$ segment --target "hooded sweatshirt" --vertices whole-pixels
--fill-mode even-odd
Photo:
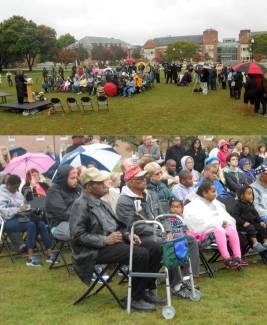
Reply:
[[[227,160],[226,162],[228,155],[229,157],[230,152],[229,150],[230,146],[229,142],[225,141],[227,140],[223,140],[219,142],[219,151],[217,155],[218,159],[219,159],[221,168],[225,168],[223,167],[227,166]],[[223,148],[226,144],[228,147],[228,151],[223,151]]]
[[[144,194],[144,199],[134,193],[128,186],[124,186],[122,190],[121,194],[118,200],[116,208],[116,213],[118,220],[127,225],[127,231],[131,231],[132,224],[136,221],[143,220],[155,220],[156,216],[162,214],[160,203],[156,196],[152,193],[148,193],[145,189]],[[135,233],[138,235],[148,236],[153,235],[154,231],[154,227],[151,225],[147,225],[143,224],[135,227]]]
[[[181,162],[182,170],[186,170],[191,172],[193,177],[193,181],[194,183],[198,182],[199,178],[199,172],[195,170],[194,171],[194,159],[190,156],[184,156],[181,160]],[[188,159],[191,159],[193,163],[193,169],[191,170],[190,170],[186,167],[186,163]]]
[[[267,186],[262,183],[259,178],[259,175],[256,180],[251,186],[253,188],[254,196],[254,204],[256,209],[260,216],[260,217],[267,216]]]
[[[20,213],[20,208],[24,201],[24,199],[23,195],[19,192],[12,193],[7,189],[6,185],[1,185],[0,188],[0,213],[4,220],[6,221],[12,219],[19,211]]]
[[[58,169],[57,176],[55,182],[48,191],[46,198],[45,204],[45,208],[47,216],[50,221],[51,226],[56,226],[60,223],[64,221],[68,221],[70,216],[70,209],[74,201],[79,197],[81,192],[81,188],[79,184],[74,188],[70,188],[67,182],[69,174],[74,168],[69,165],[63,165]]]
[[[246,158],[242,158],[239,163],[239,166],[240,168],[243,172],[249,184],[253,183],[256,179],[255,172],[251,167],[249,170],[244,170],[243,168],[246,163],[251,162],[250,160]]]

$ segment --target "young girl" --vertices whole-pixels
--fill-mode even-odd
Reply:
[[[253,203],[254,199],[253,189],[249,185],[241,188],[240,192],[238,194],[238,200],[236,204],[233,216],[236,220],[237,230],[241,232],[245,232],[250,241],[255,252],[260,253],[266,250],[267,252],[267,227],[266,223],[262,221],[258,213],[255,208]],[[263,243],[263,246],[257,239],[258,235]]]
[[[216,200],[216,189],[210,181],[204,181],[197,190],[198,197],[192,202],[185,206],[184,213],[184,217],[185,223],[191,231],[199,233],[207,233],[214,232],[217,247],[224,260],[225,268],[237,268],[241,266],[245,266],[246,264],[241,258],[241,253],[239,237],[235,227],[235,221],[227,212],[222,204]],[[234,256],[230,255],[227,244],[228,240]]]
[[[198,182],[199,178],[199,172],[195,170],[194,169],[194,161],[192,157],[190,156],[184,156],[181,160],[181,165],[183,170],[187,170],[191,172],[193,177],[193,181],[195,185]]]

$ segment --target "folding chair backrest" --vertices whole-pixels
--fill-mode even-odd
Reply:
[[[0,215],[0,243],[1,241],[4,227],[4,220]]]
[[[80,111],[80,108],[76,99],[72,97],[68,97],[67,99],[67,103],[69,108],[71,111],[76,108],[77,108],[78,111]]]
[[[88,111],[93,111],[93,102],[91,98],[87,96],[88,97],[82,97],[81,100],[81,104],[84,111],[86,110],[86,107]]]
[[[65,111],[60,99],[58,98],[51,98],[51,102],[53,106],[55,109],[58,108],[60,108],[65,114]]]

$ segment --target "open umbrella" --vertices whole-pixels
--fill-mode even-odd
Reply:
[[[93,144],[91,145],[78,147],[77,149],[64,156],[61,162],[60,166],[65,164],[69,164],[74,167],[78,167],[82,165],[87,165],[93,163],[98,169],[106,171],[111,172],[118,163],[120,161],[121,157],[111,146],[102,144]]]
[[[41,174],[46,172],[49,168],[53,166],[55,162],[52,158],[45,154],[41,153],[27,153],[23,155],[12,159],[8,165],[5,168],[4,172],[14,174],[20,176],[21,178],[25,178],[26,176],[27,171],[28,171],[33,168],[38,170]]]
[[[132,58],[128,58],[127,60],[126,58],[126,62],[129,64],[133,64],[137,61],[136,60]]]
[[[246,62],[248,63],[240,63],[233,67],[232,69],[235,71],[239,72],[243,72],[247,74],[258,75],[265,75],[263,74],[267,73],[267,68],[261,64],[259,64],[251,62]]]
[[[14,147],[10,149],[9,148],[9,152],[11,157],[15,157],[23,155],[27,152],[27,150],[21,147]]]
[[[106,83],[104,87],[104,90],[107,96],[112,97],[116,96],[117,94],[117,87],[114,83],[110,82],[108,83]]]

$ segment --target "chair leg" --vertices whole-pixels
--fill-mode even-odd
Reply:
[[[202,252],[201,251],[199,255],[201,260],[201,261],[206,271],[210,278],[213,278],[214,276],[214,270],[213,270],[208,262]]]

